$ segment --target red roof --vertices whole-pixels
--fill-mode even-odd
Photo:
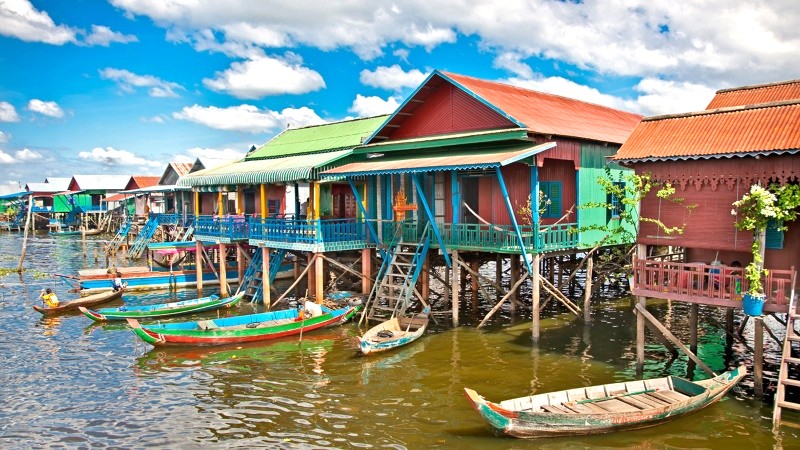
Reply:
[[[159,176],[136,176],[134,175],[125,190],[134,189],[138,189],[152,186],[157,185],[161,177]]]
[[[582,138],[611,143],[623,143],[642,118],[640,115],[561,96],[535,91],[513,86],[452,73],[442,72],[442,74],[521,123],[536,133]]]
[[[747,86],[737,88],[718,90],[706,109],[712,109],[737,106],[754,105],[764,103],[794,100],[800,99],[800,80],[791,80],[787,81],[766,84]]]
[[[795,101],[768,103],[758,105],[702,111],[693,113],[652,117],[643,119],[613,158],[617,160],[630,160],[685,159],[787,151],[797,151],[800,147],[800,99]]]

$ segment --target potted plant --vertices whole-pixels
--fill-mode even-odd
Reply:
[[[745,314],[753,316],[760,316],[766,297],[762,283],[762,279],[768,275],[768,270],[764,268],[764,257],[766,230],[770,220],[774,220],[778,223],[794,220],[797,214],[797,208],[800,203],[800,187],[793,185],[778,186],[774,184],[766,188],[754,183],[748,193],[739,200],[733,203],[734,208],[731,213],[738,217],[735,226],[741,231],[747,230],[752,231],[754,238],[751,249],[753,261],[744,268],[744,277],[747,281],[748,286],[747,291],[743,296],[743,307]]]

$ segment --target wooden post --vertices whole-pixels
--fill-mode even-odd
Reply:
[[[311,289],[315,289],[316,275],[316,269],[314,261],[315,254],[311,253],[307,253],[307,285],[306,296],[310,292],[316,292]]]
[[[496,283],[498,286],[502,286],[502,267],[503,259],[501,254],[497,253],[495,256],[495,261]],[[497,300],[503,297],[501,293],[498,289],[497,294]],[[514,307],[514,302],[512,302],[512,312]]]
[[[196,283],[196,288],[198,292],[198,297],[202,296],[203,286],[203,249],[202,242],[198,240],[195,245],[196,249],[195,254],[195,267],[197,280]]]
[[[246,269],[245,264],[246,259],[244,255],[244,249],[242,245],[237,243],[236,248],[237,249],[236,256],[239,285],[243,282],[244,274]]]
[[[218,194],[218,209],[217,213],[219,217],[220,216],[224,215],[224,210],[223,193],[221,190]]]
[[[519,278],[520,270],[520,260],[518,255],[513,254],[509,256],[510,260],[510,288],[516,285]],[[518,290],[515,289],[514,288],[510,298],[512,301],[512,305],[514,304],[514,300],[518,300]]]
[[[754,369],[753,373],[754,387],[754,393],[755,397],[760,398],[763,396],[763,359],[764,355],[763,348],[763,344],[764,326],[762,317],[754,317]]]
[[[260,188],[260,199],[259,197],[260,202],[261,218],[263,219],[268,216],[267,197],[266,185],[261,183]]]
[[[540,292],[541,276],[540,272],[541,266],[541,257],[539,253],[536,253],[533,260],[532,270],[533,268],[532,279],[532,340],[537,343],[540,336]]]
[[[271,284],[269,275],[270,265],[270,249],[267,247],[261,247],[262,255],[262,297],[263,303],[268,310],[271,306]]]
[[[690,305],[690,316],[689,320],[690,330],[690,349],[693,353],[697,353],[698,341],[698,310],[699,306],[694,303]]]
[[[430,254],[427,254],[424,260],[421,275],[421,284],[422,282],[421,290],[421,294],[423,298],[428,299],[430,295],[430,270],[431,266],[430,261]]]
[[[368,295],[371,291],[372,287],[372,283],[371,279],[373,266],[372,265],[372,248],[363,248],[362,251],[361,263],[362,267],[362,293]]]
[[[478,296],[478,277],[470,274],[471,284],[471,304],[473,311],[477,309],[478,301],[479,297]],[[472,272],[477,273],[481,264],[477,261],[472,261],[469,265]]]
[[[453,323],[454,328],[459,326],[459,301],[460,279],[461,270],[457,264],[459,257],[458,251],[453,249],[452,254],[452,284],[451,282],[452,290],[452,301]]]
[[[316,290],[315,299],[316,303],[321,304],[324,298],[324,287],[325,283],[324,268],[324,258],[318,257],[316,260]]]
[[[293,276],[296,281],[301,275],[300,265],[298,257],[294,257],[293,270]],[[299,297],[299,288],[295,286],[294,293],[294,297],[297,298]]]
[[[587,262],[586,275],[584,297],[583,313],[584,319],[584,323],[589,323],[591,320],[590,316],[591,308],[590,302],[592,291],[593,267],[593,258],[590,256]]]
[[[28,234],[29,225],[31,220],[32,209],[33,201],[33,193],[29,197],[29,201],[25,224],[24,226],[23,241],[20,257],[17,269],[17,272],[21,273],[24,259],[26,253],[26,249]]]
[[[636,361],[637,373],[643,372],[645,354],[644,350],[645,342],[645,318],[643,314],[637,314],[636,331]],[[641,244],[637,244],[637,250],[636,255],[637,259],[646,257],[646,245]],[[646,311],[646,297],[637,297],[637,307],[640,307]]]
[[[726,313],[726,349],[731,349],[734,339],[734,308],[727,308]]]
[[[443,281],[444,291],[444,296],[445,300],[452,300],[452,281],[451,277],[450,268],[446,264],[442,267],[444,268],[444,272],[442,280],[446,280],[446,282]]]
[[[228,297],[227,282],[227,266],[226,262],[227,248],[226,244],[220,242],[219,247],[219,256],[218,260],[219,266],[220,298],[224,298]]]

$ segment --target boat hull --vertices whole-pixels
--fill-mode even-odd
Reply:
[[[487,401],[473,390],[465,388],[465,394],[475,410],[488,422],[495,432],[519,438],[535,438],[598,434],[621,430],[643,428],[657,425],[699,410],[720,400],[747,373],[743,365],[736,369],[709,380],[693,384],[707,387],[704,391],[696,395],[688,396],[685,400],[637,411],[626,411],[614,412],[608,411],[591,413],[531,412],[506,408],[499,404]],[[613,400],[611,396],[603,400]],[[628,397],[629,402],[635,401]],[[576,402],[570,404],[575,407]]]
[[[197,283],[197,271],[175,271],[171,273],[167,271],[142,271],[138,272],[122,273],[122,279],[129,291],[142,291],[168,289],[172,286],[179,288],[186,287],[195,287]],[[106,272],[101,275],[80,276],[79,283],[82,293],[91,294],[111,290],[111,282]],[[203,286],[210,286],[219,285],[219,280],[213,272],[207,271],[202,274]],[[238,277],[234,276],[226,280],[231,284],[238,284]],[[233,269],[232,274],[236,274],[237,270]]]
[[[57,307],[43,307],[36,305],[33,306],[34,309],[44,315],[53,315],[71,311],[77,311],[80,307],[95,306],[115,300],[120,299],[124,293],[124,289],[119,291],[111,291],[100,293],[66,302],[63,303]]]
[[[345,322],[354,315],[357,307],[349,307],[327,312],[319,316],[304,320],[297,320],[297,311],[293,309],[267,313],[254,314],[207,321],[162,324],[150,326],[138,324],[134,319],[128,321],[134,331],[142,340],[155,346],[210,346],[253,342],[274,339],[312,331],[321,328],[340,324]],[[247,328],[247,324],[253,324],[279,320],[284,320],[288,322],[273,326]],[[201,324],[212,322],[216,328],[203,329]]]
[[[223,299],[215,295],[198,299],[187,300],[178,302],[144,306],[140,307],[109,308],[93,311],[80,306],[81,312],[89,318],[95,321],[121,321],[129,318],[142,319],[160,318],[201,312],[232,307],[240,301],[244,294],[240,294]]]
[[[424,313],[412,317],[402,318],[393,318],[387,321],[381,323],[368,330],[362,337],[358,338],[358,347],[362,354],[366,355],[385,352],[407,345],[415,341],[421,337],[427,329],[428,321],[428,314]]]

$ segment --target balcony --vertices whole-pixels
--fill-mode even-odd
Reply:
[[[741,267],[720,266],[700,263],[688,263],[654,259],[635,259],[633,276],[632,291],[634,295],[655,298],[681,301],[685,302],[735,308],[741,307],[742,294],[749,289]],[[766,312],[775,312],[784,313],[788,312],[788,302],[792,287],[792,281],[795,271],[793,267],[789,270],[770,270],[764,284],[767,300],[762,309]]]
[[[450,249],[515,254],[521,253],[518,239],[513,227],[508,225],[466,224],[454,224],[447,223],[438,225],[444,244]],[[520,226],[521,236],[527,252],[534,253],[543,253],[575,249],[578,244],[578,234],[573,231],[578,225],[571,223],[540,227],[538,237],[534,243],[533,226]]]
[[[234,216],[199,216],[195,222],[195,229],[194,231],[195,239],[199,241],[228,244],[240,241],[247,241],[249,237],[249,228],[246,216],[242,215]]]
[[[352,250],[367,248],[367,227],[366,222],[353,218],[337,219],[306,219],[289,217],[250,218],[249,223],[250,233],[249,242],[254,245],[260,245],[268,247],[302,251],[317,252]]]

